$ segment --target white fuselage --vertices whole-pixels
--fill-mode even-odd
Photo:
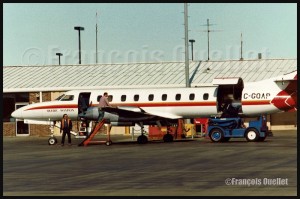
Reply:
[[[104,92],[108,92],[110,104],[114,107],[129,107],[128,109],[134,111],[135,106],[147,114],[154,115],[164,118],[174,119],[183,118],[195,118],[216,116],[222,112],[221,103],[225,102],[227,97],[231,97],[231,103],[236,103],[240,105],[239,114],[246,116],[250,116],[264,114],[268,114],[290,109],[297,105],[297,101],[293,95],[292,101],[290,94],[282,94],[282,92],[289,84],[282,84],[274,82],[275,78],[257,82],[245,83],[237,95],[234,87],[227,86],[226,88],[218,85],[209,87],[185,88],[174,88],[120,89],[94,90],[74,90],[66,92],[64,96],[58,100],[46,102],[30,104],[19,109],[12,113],[13,117],[26,120],[53,121],[58,121],[62,118],[63,114],[68,114],[70,118],[74,120],[78,119],[79,110],[78,107],[79,100],[78,99],[80,94],[87,96],[86,101],[89,107],[97,107],[100,99]]]

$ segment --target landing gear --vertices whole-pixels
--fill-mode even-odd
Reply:
[[[57,138],[53,137],[50,137],[48,140],[48,144],[51,145],[55,145],[57,142]]]
[[[138,144],[144,144],[148,142],[148,140],[147,136],[146,136],[142,134],[143,135],[138,136],[137,140]]]
[[[48,139],[48,143],[49,145],[53,145],[57,144],[57,138],[54,137],[54,124],[55,126],[54,122],[50,121],[50,129],[49,127],[50,131],[50,138]]]
[[[142,135],[138,136],[137,141],[138,144],[144,144],[148,142],[148,140],[147,136],[144,135],[144,131],[145,133],[144,128],[142,121],[141,123],[140,121],[139,125],[141,128],[141,134]]]

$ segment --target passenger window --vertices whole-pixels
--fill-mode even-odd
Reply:
[[[163,94],[162,97],[162,101],[166,101],[167,99],[167,94]]]
[[[121,98],[121,100],[122,102],[126,101],[126,95],[122,95]]]
[[[99,102],[102,96],[103,95],[99,95],[98,97],[97,95],[97,102]]]
[[[153,101],[154,99],[154,95],[153,94],[149,94],[148,99],[149,101]]]
[[[134,101],[139,101],[139,95],[134,95]]]
[[[209,96],[208,92],[207,94],[206,92],[203,96],[203,100],[208,100]]]
[[[195,96],[195,94],[193,93],[189,95],[189,100],[194,100]]]
[[[74,99],[74,95],[66,95],[59,101],[72,101]]]
[[[108,96],[108,101],[111,102],[113,101],[113,96],[111,95]]]
[[[178,101],[181,99],[181,94],[176,94],[175,98],[177,102]]]

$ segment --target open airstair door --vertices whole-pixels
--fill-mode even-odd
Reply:
[[[79,94],[78,101],[78,114],[80,114],[86,111],[89,106],[90,102],[90,98],[91,92],[82,92]]]
[[[216,78],[212,81],[214,85],[218,85],[217,102],[217,107],[218,113],[220,113],[222,118],[223,117],[236,117],[240,114],[242,114],[242,107],[241,105],[242,93],[244,86],[243,80],[242,79],[237,77],[232,77],[234,78]]]

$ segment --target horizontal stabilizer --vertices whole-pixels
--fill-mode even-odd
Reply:
[[[284,81],[288,82],[293,81],[297,81],[297,71],[293,71],[293,72],[286,74],[282,76],[278,77],[273,81],[275,82],[286,82]]]

